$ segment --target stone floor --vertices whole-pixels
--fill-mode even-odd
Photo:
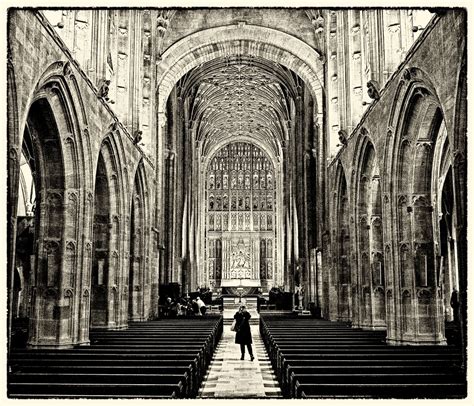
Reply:
[[[235,333],[230,330],[230,324],[225,324],[222,337],[217,347],[212,361],[199,393],[198,398],[281,398],[281,392],[259,333],[258,325],[255,324],[251,325],[253,344],[253,349],[255,358],[252,362],[247,352],[245,356],[245,360],[240,361],[240,347],[234,343]]]

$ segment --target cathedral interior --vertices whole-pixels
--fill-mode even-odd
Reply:
[[[467,310],[467,18],[465,9],[351,8],[252,8],[9,9],[7,25],[7,185],[8,397],[240,397],[210,380],[214,370],[246,385],[228,370],[235,362],[225,349],[233,344],[229,324],[237,308],[244,302],[252,316],[251,326],[258,359],[251,365],[269,366],[262,388],[270,388],[271,375],[281,392],[251,388],[253,397],[402,397],[462,398],[466,396]],[[166,300],[186,300],[202,296],[208,312],[200,317],[171,315]],[[138,371],[150,367],[150,376]]]

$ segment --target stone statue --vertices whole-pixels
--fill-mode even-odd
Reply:
[[[109,90],[109,86],[111,82],[110,80],[104,79],[100,81],[99,85],[98,96],[100,98],[104,98],[107,102],[109,99],[108,94]]]
[[[344,130],[340,130],[338,133],[339,137],[339,141],[342,146],[346,146],[348,142],[347,139],[347,134]]]
[[[298,298],[298,308],[299,310],[303,310],[303,300],[304,290],[303,286],[299,285],[297,286],[296,287],[296,291]]]
[[[134,134],[133,144],[136,145],[142,140],[142,131],[140,130],[136,130]]]
[[[371,99],[378,100],[380,99],[379,85],[377,81],[373,80],[369,80],[371,81],[367,82],[367,91],[368,95]]]

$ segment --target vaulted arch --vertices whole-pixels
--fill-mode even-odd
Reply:
[[[407,103],[398,118],[399,122],[394,143],[397,154],[393,164],[394,173],[390,176],[399,180],[395,186],[397,198],[395,202],[396,224],[395,233],[398,246],[394,260],[398,265],[395,275],[404,290],[405,302],[411,302],[410,310],[401,303],[403,321],[402,340],[411,341],[444,342],[444,322],[442,316],[437,313],[438,303],[441,296],[439,290],[443,282],[439,280],[439,273],[441,268],[439,247],[435,240],[434,230],[438,229],[438,222],[434,215],[437,197],[436,188],[433,183],[438,183],[441,152],[436,153],[439,142],[443,146],[447,136],[441,105],[429,84],[425,86],[415,71],[411,71],[413,75],[404,95]]]
[[[123,287],[123,275],[125,268],[123,257],[123,242],[125,231],[125,216],[123,215],[125,206],[123,174],[117,160],[118,155],[117,144],[112,134],[104,139],[98,157],[95,176],[94,199],[92,268],[91,275],[91,314],[90,319],[91,327],[98,328],[121,328],[124,322],[119,309]]]
[[[91,238],[81,213],[84,207],[85,194],[80,194],[79,190],[91,184],[91,174],[84,169],[89,157],[83,147],[88,141],[82,137],[87,122],[80,107],[81,95],[69,64],[62,61],[57,61],[48,66],[39,76],[37,83],[28,93],[24,111],[20,113],[16,97],[16,90],[13,69],[9,69],[11,88],[9,110],[11,114],[9,137],[11,155],[9,198],[16,227],[12,231],[20,241],[18,249],[13,247],[11,252],[24,253],[11,259],[12,266],[22,267],[24,297],[35,289],[38,293],[31,305],[21,307],[23,316],[31,318],[29,344],[36,347],[55,345],[61,347],[88,340],[78,333],[79,305],[82,293],[74,286],[81,286],[81,281],[84,276],[82,264],[78,259],[81,255],[82,246],[81,240]],[[68,304],[60,314],[51,310],[63,302]],[[28,248],[24,246],[25,241],[30,241]],[[27,256],[35,260],[28,262]],[[67,323],[59,323],[64,318]],[[20,212],[15,209],[20,205]]]
[[[359,151],[356,155],[358,164],[355,181],[354,196],[356,203],[355,207],[356,231],[356,249],[358,253],[358,273],[357,277],[360,284],[359,298],[355,300],[355,305],[360,306],[359,321],[362,328],[379,329],[385,328],[385,280],[383,254],[382,209],[382,195],[380,173],[376,152],[372,143],[368,137],[361,138]]]
[[[128,280],[128,301],[126,304],[128,311],[128,321],[137,321],[146,319],[151,302],[151,286],[154,280],[152,272],[149,262],[149,244],[150,232],[147,226],[149,217],[149,205],[146,192],[147,188],[146,177],[143,166],[143,162],[140,162],[135,173],[132,191],[132,195],[130,199],[131,208],[130,213],[129,269]]]
[[[322,109],[322,91],[323,65],[317,52],[302,41],[290,35],[274,29],[244,24],[219,27],[203,30],[182,39],[165,51],[158,67],[158,112],[165,112],[166,101],[174,85],[182,76],[193,68],[213,59],[230,55],[253,55],[281,64],[294,71],[308,84],[320,109]]]
[[[338,301],[338,310],[337,308],[338,319],[342,321],[350,321],[352,316],[351,301],[351,234],[352,228],[350,224],[350,203],[349,201],[350,195],[344,169],[340,161],[337,166],[335,184],[335,199],[334,203],[336,216],[336,232],[334,237],[337,241],[337,249],[334,254],[336,271],[336,277],[334,281],[336,285]]]

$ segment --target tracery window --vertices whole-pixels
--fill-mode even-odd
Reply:
[[[206,232],[209,248],[222,243],[222,233],[245,231],[258,234],[263,247],[257,268],[261,270],[261,278],[266,279],[272,277],[274,255],[272,250],[274,246],[275,206],[275,175],[273,165],[267,156],[259,147],[247,142],[235,142],[222,147],[212,158],[206,171],[206,197],[207,201]],[[217,257],[218,252],[210,249],[207,254],[207,259],[210,279],[217,279],[217,270],[220,266],[222,258]]]
[[[274,171],[271,163],[262,150],[252,144],[243,142],[229,144],[218,151],[211,161],[207,173],[207,187],[208,215],[211,216],[213,212],[229,212],[221,215],[226,218],[229,225],[228,216],[237,211],[237,223],[243,226],[237,230],[251,229],[255,231],[272,230],[273,219],[264,215],[268,212],[273,213],[275,195],[274,188]],[[251,224],[252,215],[239,212],[259,212],[262,219],[266,218],[263,223],[258,221]]]

